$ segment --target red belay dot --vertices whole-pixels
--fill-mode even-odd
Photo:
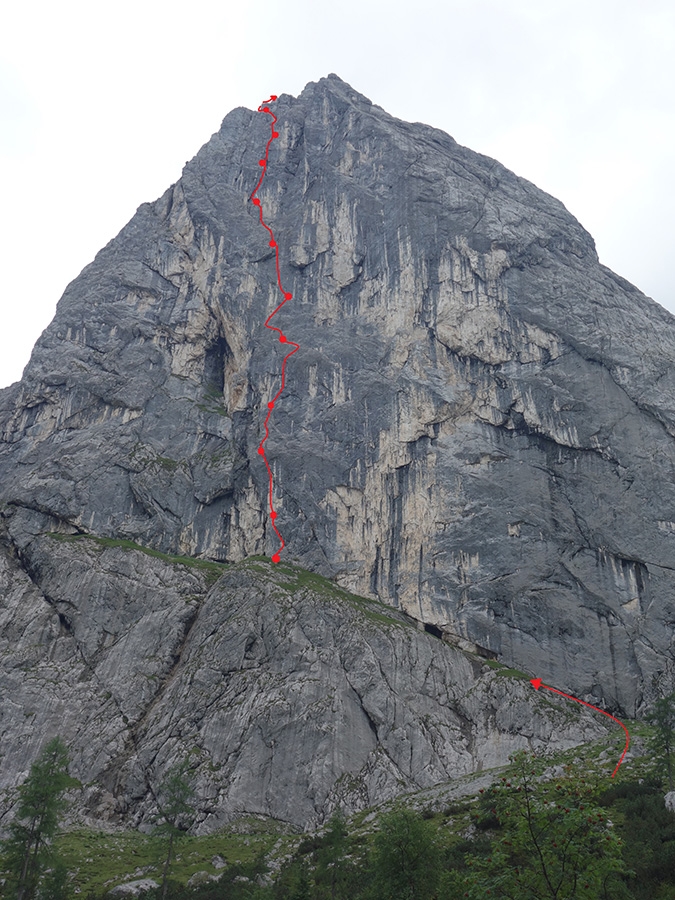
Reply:
[[[280,552],[285,548],[285,541],[276,525],[278,513],[274,510],[273,497],[273,473],[263,447],[269,436],[269,420],[277,399],[281,396],[285,386],[285,376],[287,361],[299,348],[299,344],[290,340],[276,327],[269,324],[271,320],[286,302],[292,299],[292,293],[284,291],[281,281],[278,246],[271,228],[264,220],[262,203],[256,195],[268,171],[267,157],[271,142],[280,135],[275,129],[277,118],[267,104],[277,100],[277,95],[272,95],[258,107],[258,111],[271,116],[270,129],[270,136],[265,149],[265,158],[258,161],[263,170],[255,187],[250,196],[250,200],[258,210],[260,223],[267,231],[270,237],[269,246],[275,249],[275,258],[277,283],[283,299],[264,322],[266,328],[279,332],[279,342],[291,345],[292,349],[284,357],[281,367],[281,386],[268,405],[268,412],[264,422],[265,434],[257,451],[263,458],[268,473],[270,521],[273,529],[280,542],[280,548],[271,556],[272,563],[280,563]]]

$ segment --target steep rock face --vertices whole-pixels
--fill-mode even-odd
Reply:
[[[492,160],[471,152],[437,129],[396,120],[333,75],[274,104],[280,138],[273,143],[260,199],[279,242],[283,286],[294,295],[275,320],[301,348],[288,365],[286,393],[276,407],[266,448],[274,473],[278,524],[287,542],[284,558],[332,578],[351,591],[385,601],[487,648],[500,659],[616,710],[635,715],[672,676],[675,611],[675,390],[675,319],[598,262],[592,239],[561,204]],[[249,199],[270,130],[266,114],[236,108],[163,197],[141,207],[135,217],[66,290],[54,320],[39,341],[21,382],[0,394],[0,487],[12,546],[23,552],[42,531],[76,531],[129,539],[171,553],[231,561],[277,550],[267,513],[267,474],[257,452],[268,401],[278,388],[282,349],[262,324],[278,302],[274,255]]]
[[[399,611],[349,594],[304,570],[255,559],[229,567],[149,555],[119,543],[42,534],[16,559],[5,541],[0,558],[0,586],[4,598],[0,613],[0,725],[2,761],[0,768],[0,827],[11,813],[15,787],[46,739],[58,733],[66,740],[72,755],[71,773],[84,784],[76,805],[91,821],[145,827],[157,809],[152,792],[169,766],[187,759],[197,782],[198,830],[207,833],[244,814],[264,814],[306,829],[321,823],[337,805],[352,812],[412,790],[507,762],[508,754],[519,748],[568,747],[605,733],[606,725],[585,709],[540,696],[527,682],[462,652],[422,631]]]

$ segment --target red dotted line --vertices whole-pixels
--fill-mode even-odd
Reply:
[[[271,558],[274,563],[278,563],[280,559],[280,552],[285,548],[285,542],[276,525],[277,513],[274,509],[273,500],[273,478],[272,471],[265,453],[264,445],[269,436],[268,423],[276,402],[284,390],[285,382],[285,372],[287,361],[299,348],[299,344],[287,339],[280,329],[269,324],[270,321],[287,301],[292,299],[292,293],[284,291],[281,281],[279,262],[279,249],[272,230],[264,221],[261,201],[255,195],[263,182],[267,169],[269,148],[273,140],[279,137],[279,133],[275,129],[277,118],[271,111],[267,104],[277,100],[277,95],[273,95],[258,108],[258,112],[269,114],[272,120],[270,124],[271,134],[266,146],[265,157],[259,161],[262,171],[260,178],[250,196],[251,202],[259,208],[260,222],[269,233],[270,237],[269,245],[275,249],[277,278],[278,286],[284,298],[267,319],[264,324],[266,328],[278,332],[280,342],[292,345],[293,349],[284,357],[281,369],[281,386],[268,405],[268,412],[264,422],[265,434],[258,448],[258,453],[263,457],[269,478],[269,503],[271,524],[280,542],[280,547]]]

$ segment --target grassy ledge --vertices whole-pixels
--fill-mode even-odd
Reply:
[[[121,883],[140,878],[150,878],[161,882],[163,860],[167,845],[158,837],[131,831],[111,833],[80,828],[61,833],[56,840],[56,847],[72,874],[73,886],[83,897],[92,892],[99,894]],[[259,855],[284,857],[295,848],[301,838],[289,834],[281,822],[257,820],[251,817],[251,821],[211,835],[185,837],[177,844],[177,854],[172,867],[172,877],[184,885],[197,871],[217,875],[219,871],[213,864],[214,858],[221,857],[229,866],[250,863]]]
[[[180,565],[190,568],[202,570],[206,575],[206,580],[210,587],[225,571],[231,568],[230,564],[224,563],[217,563],[212,561],[183,556],[167,554],[141,545],[129,540],[99,537],[87,534],[70,535],[53,532],[47,532],[48,537],[63,542],[74,542],[82,540],[90,540],[101,548],[118,548],[126,550],[135,550],[173,565]]]

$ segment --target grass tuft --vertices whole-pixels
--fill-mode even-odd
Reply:
[[[88,540],[93,542],[100,548],[118,548],[126,550],[135,550],[173,565],[180,565],[201,570],[206,574],[206,581],[209,588],[231,566],[226,563],[217,563],[212,561],[183,556],[167,554],[150,548],[145,547],[130,540],[100,537],[87,534],[80,534],[70,535],[53,532],[47,532],[49,537],[56,540],[72,542],[82,540]]]

